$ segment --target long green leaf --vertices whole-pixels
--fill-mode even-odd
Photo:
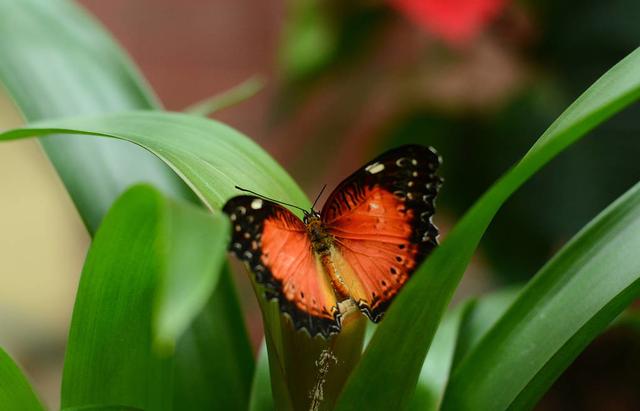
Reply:
[[[342,411],[353,409],[401,409],[406,407],[413,394],[422,364],[440,320],[484,232],[494,216],[510,195],[556,155],[585,134],[591,129],[640,97],[640,49],[637,49],[606,73],[579,98],[554,122],[522,160],[483,195],[449,234],[443,243],[430,257],[414,276],[392,305],[367,348],[362,359],[352,374],[338,403],[337,409]]]
[[[126,56],[96,22],[69,0],[0,0],[0,81],[28,121],[136,109],[154,109],[159,104]],[[106,139],[69,138],[43,140],[43,147],[56,168],[90,231],[95,232],[102,218],[112,203],[124,189],[136,182],[150,182],[169,194],[189,197],[182,183],[163,164],[143,150],[120,142]]]
[[[569,242],[535,277],[508,311],[472,351],[464,359],[453,375],[447,391],[443,408],[447,410],[504,409],[530,409],[551,384],[584,348],[629,304],[640,295],[640,257],[637,252],[640,248],[640,182],[604,211]]]
[[[2,409],[8,411],[44,411],[44,408],[41,404],[28,381],[19,368],[4,350],[0,347],[0,404],[2,404]]]
[[[88,134],[114,138],[132,142],[147,149],[162,159],[179,174],[210,209],[219,210],[229,198],[240,193],[234,187],[238,185],[258,191],[263,194],[305,207],[309,206],[308,199],[287,173],[255,143],[235,130],[218,122],[204,118],[177,113],[142,111],[106,115],[43,121],[0,134],[0,139],[12,139],[38,135],[66,133],[71,134]]]
[[[179,273],[171,272],[177,268],[205,276],[204,267],[210,272],[219,272],[220,250],[212,250],[204,240],[220,243],[216,236],[228,232],[228,221],[223,218],[216,219],[206,212],[194,206],[167,200],[156,190],[148,186],[137,186],[127,191],[115,204],[107,215],[90,248],[83,271],[75,304],[65,361],[62,390],[62,407],[76,407],[97,404],[117,404],[149,410],[171,409],[172,391],[172,360],[153,349],[152,319],[154,302],[182,311],[186,310],[171,300],[182,296],[163,293],[162,285]],[[175,229],[195,226],[200,226],[197,237],[187,238],[184,231]]]

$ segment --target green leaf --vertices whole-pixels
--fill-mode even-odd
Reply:
[[[65,0],[0,0],[0,81],[28,121],[136,109],[158,109],[159,104],[135,68],[106,32],[90,17],[72,2]],[[41,143],[56,168],[89,230],[95,232],[103,216],[120,193],[136,182],[149,182],[171,195],[191,198],[184,186],[168,168],[144,150],[116,141],[105,139],[88,139],[73,136],[62,139],[49,139]]]
[[[520,287],[509,287],[459,304],[452,310],[446,313],[438,328],[429,351],[423,365],[414,395],[408,408],[412,410],[438,410],[449,379],[452,372],[456,367],[460,357],[464,355],[470,348],[476,345],[478,341],[509,307],[517,297]]]
[[[522,290],[522,286],[510,286],[480,297],[475,300],[473,307],[465,317],[459,334],[454,359],[451,368],[455,370],[461,358],[465,356],[468,352],[476,346],[479,341],[507,310],[515,300]],[[431,349],[427,357],[427,362],[431,354]]]
[[[43,407],[23,373],[6,352],[0,347],[0,404],[2,404],[2,409],[8,411],[36,411],[40,410],[45,411]]]
[[[173,294],[164,292],[162,285],[174,280],[175,269],[198,274],[202,277],[220,270],[215,265],[220,263],[220,242],[215,236],[228,231],[227,219],[215,219],[208,213],[194,206],[167,200],[156,190],[148,186],[137,186],[127,191],[114,205],[105,218],[91,246],[83,269],[74,309],[64,367],[62,390],[62,407],[75,407],[98,404],[118,404],[150,410],[171,409],[172,391],[172,359],[153,349],[152,320],[154,301],[161,307],[175,307],[180,313],[179,320],[185,320],[184,312],[196,309],[190,302],[186,308],[171,299],[194,293],[183,285],[175,288],[185,292]],[[193,238],[188,238],[184,229],[200,225]],[[218,243],[219,250],[211,249],[209,244],[200,240],[212,240]],[[197,282],[189,285],[196,288],[204,281],[210,287],[211,281],[197,278]],[[176,324],[173,316],[168,323],[160,320],[159,324]],[[209,273],[202,272],[203,268],[209,269]]]
[[[408,408],[417,411],[437,410],[442,399],[452,366],[459,342],[461,328],[470,314],[475,308],[476,302],[472,300],[458,306],[446,314],[434,337],[432,346],[424,362],[414,394]]]
[[[261,76],[254,76],[250,78],[226,91],[192,105],[184,109],[184,112],[194,115],[207,116],[226,108],[233,106],[246,100],[252,97],[260,91],[264,87],[265,81]]]
[[[502,409],[530,409],[561,373],[586,346],[640,294],[640,257],[637,252],[640,247],[640,182],[605,210],[572,239],[534,278],[507,312],[470,353],[464,359],[453,375],[447,390],[443,410]]]
[[[555,121],[517,165],[510,170],[485,193],[466,214],[405,287],[387,313],[366,350],[359,364],[350,377],[336,408],[341,411],[353,409],[400,409],[405,408],[412,397],[422,364],[441,318],[486,228],[502,205],[517,189],[551,159],[594,127],[640,97],[640,49],[637,49],[606,73],[579,98]]]
[[[267,348],[265,343],[263,342],[260,349],[254,375],[249,406],[249,411],[272,411],[275,409],[272,395],[271,381],[269,371],[269,361]]]
[[[30,136],[65,133],[97,135],[130,141],[147,149],[162,159],[179,174],[210,209],[219,210],[229,198],[240,193],[233,187],[237,185],[304,207],[310,206],[308,199],[287,173],[266,153],[255,143],[237,131],[221,123],[205,118],[178,113],[143,111],[43,121],[0,134],[0,141]]]
[[[217,287],[205,308],[195,320],[192,326],[179,341],[176,352],[174,372],[174,410],[240,410],[247,409],[254,368],[253,354],[231,278],[229,270],[224,268]]]
[[[226,252],[230,229],[228,219],[219,213],[213,215],[204,212],[196,213],[192,207],[173,207],[170,213],[166,213],[164,221],[167,241],[166,250],[168,256],[164,274],[160,277],[155,299],[154,322],[155,344],[173,349],[177,338],[187,329],[193,319],[203,308],[216,287],[223,263],[226,259]]]

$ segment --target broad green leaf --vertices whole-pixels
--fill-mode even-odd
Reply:
[[[126,56],[96,22],[69,0],[0,0],[0,81],[28,121],[68,116],[74,116],[137,109],[151,109],[159,107],[157,101]],[[74,136],[63,139],[49,139],[43,142],[43,147],[56,168],[87,226],[94,233],[102,218],[118,195],[131,184],[142,181],[151,183],[172,195],[190,197],[183,185],[167,167],[143,150],[121,142],[105,139],[86,139]]]
[[[194,104],[184,109],[184,112],[194,115],[207,116],[226,108],[233,106],[246,100],[252,97],[256,94],[264,87],[265,81],[261,76],[254,76],[235,86],[230,89]]]
[[[265,152],[255,143],[235,130],[221,123],[209,119],[177,113],[142,111],[43,121],[0,134],[0,139],[12,139],[30,136],[65,133],[72,134],[90,134],[130,141],[149,150],[163,160],[177,172],[210,209],[219,210],[229,198],[240,193],[234,185],[254,190],[262,194],[305,207],[310,205],[308,199],[287,173]]]
[[[174,371],[174,410],[240,410],[247,409],[254,370],[254,358],[235,292],[229,271],[226,267],[222,272],[216,291],[211,297],[207,305],[195,320],[191,327],[178,342],[176,353]]]
[[[353,409],[401,409],[407,406],[413,394],[421,367],[441,318],[485,230],[504,202],[525,182],[543,166],[564,149],[576,141],[594,127],[640,97],[640,48],[636,50],[607,72],[580,97],[549,127],[523,159],[492,186],[473,206],[416,273],[392,305],[375,333],[360,362],[350,377],[336,408],[341,411]]]
[[[530,409],[561,373],[586,346],[640,294],[640,257],[637,252],[640,248],[640,182],[605,210],[572,239],[532,280],[508,311],[469,354],[464,358],[452,377],[443,406],[444,410],[507,409]]]
[[[19,368],[6,352],[0,347],[0,402],[3,410],[10,411],[36,411],[40,410],[44,411],[44,408],[37,397],[28,381]]]
[[[171,294],[164,291],[163,286],[179,273],[171,272],[179,267],[184,273],[198,273],[193,286],[211,286],[212,280],[203,280],[203,277],[219,271],[221,245],[215,236],[228,231],[228,222],[224,218],[216,219],[207,212],[189,204],[177,203],[166,199],[156,190],[148,186],[137,186],[127,191],[114,205],[105,218],[89,250],[81,278],[74,309],[64,367],[62,390],[62,407],[75,407],[99,404],[117,404],[151,410],[171,409],[172,391],[172,359],[153,349],[153,332],[152,319],[154,302],[162,307],[173,307],[180,312],[179,320],[184,321],[183,313],[191,309],[200,309],[192,306],[184,307],[172,299],[194,294],[188,289],[179,287],[184,293]],[[185,227],[195,234],[192,239],[185,236]],[[210,248],[210,244],[202,240],[218,243],[218,250]],[[170,331],[175,324],[173,317],[169,317]],[[201,227],[196,231],[192,230],[195,224]]]
[[[273,411],[274,407],[269,369],[269,361],[267,348],[265,343],[263,342],[258,354],[258,359],[252,385],[251,394],[249,405],[249,411]]]

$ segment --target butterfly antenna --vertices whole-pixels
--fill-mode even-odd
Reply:
[[[319,200],[327,185],[328,184],[324,184],[322,188],[316,198],[311,208],[314,209],[317,202]]]
[[[250,190],[237,186],[235,186],[235,188],[241,191],[253,194],[263,199],[274,202],[280,204],[293,207],[302,211],[306,214],[308,211],[302,208],[292,204],[287,203],[282,201],[276,200]]]

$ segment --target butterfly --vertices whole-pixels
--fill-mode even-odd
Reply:
[[[255,276],[256,282],[263,285],[266,298],[278,300],[281,311],[290,317],[296,329],[306,329],[312,337],[319,334],[326,338],[340,331],[342,316],[357,308],[374,322],[379,322],[393,299],[419,265],[437,245],[438,230],[432,222],[436,196],[443,181],[436,173],[442,159],[433,148],[417,145],[406,145],[386,152],[365,165],[343,181],[329,196],[321,211],[307,210],[288,204],[303,211],[304,219],[300,220],[295,214],[275,201],[248,190],[252,195],[241,195],[230,199],[223,208],[233,224],[230,252],[246,263]]]

